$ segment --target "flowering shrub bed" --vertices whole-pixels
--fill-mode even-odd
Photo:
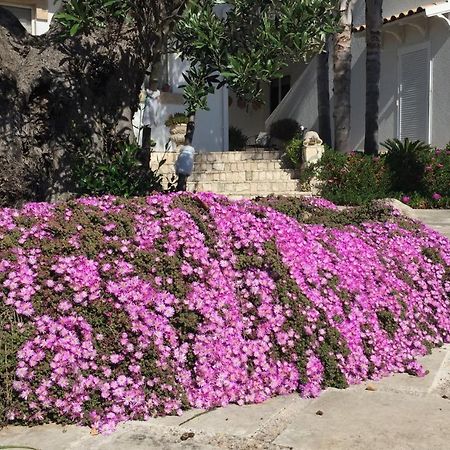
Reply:
[[[342,388],[369,378],[379,378],[394,372],[424,373],[416,358],[450,339],[450,243],[446,238],[381,206],[373,206],[342,212],[325,200],[266,199],[234,202],[211,194],[156,195],[143,199],[88,198],[58,205],[28,204],[20,210],[0,209],[0,423],[39,423],[48,421],[87,424],[104,432],[113,429],[120,421],[144,419],[160,414],[177,414],[187,407],[209,408],[228,404],[258,403],[272,396],[298,391],[302,396],[317,396],[327,385]]]
[[[445,149],[434,149],[423,143],[407,141],[403,143],[399,141],[389,141],[392,148],[385,154],[375,157],[356,152],[346,154],[327,149],[319,162],[303,170],[302,177],[306,190],[313,179],[319,180],[319,190],[322,197],[341,205],[361,205],[376,199],[391,198],[396,198],[414,208],[450,208],[450,145]]]

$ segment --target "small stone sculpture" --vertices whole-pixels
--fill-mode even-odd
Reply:
[[[305,133],[304,141],[304,145],[307,146],[311,146],[322,145],[323,143],[322,139],[320,137],[317,132],[313,131],[309,131]]]

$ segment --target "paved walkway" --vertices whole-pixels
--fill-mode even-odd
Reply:
[[[393,199],[389,202],[404,214],[411,218],[419,220],[423,222],[432,228],[449,238],[450,238],[450,209],[442,210],[421,210],[413,209],[397,200]]]
[[[415,217],[446,236],[450,239],[450,210],[414,210]]]
[[[302,399],[297,395],[275,398],[263,404],[243,407],[231,406],[208,412],[195,410],[188,412],[183,417],[166,417],[144,422],[131,422],[121,425],[116,432],[108,436],[93,435],[90,429],[72,426],[64,427],[49,425],[34,428],[18,427],[9,427],[0,431],[0,450],[9,446],[26,446],[41,450],[159,450],[184,449],[199,450],[222,449],[304,449],[312,450],[321,449],[402,450],[406,449],[441,450],[450,450],[450,345],[436,350],[422,361],[429,374],[423,378],[412,377],[404,374],[395,375],[381,381],[366,383],[341,391],[329,389],[317,399],[310,400]],[[450,211],[403,211],[412,217],[418,218],[450,238]]]

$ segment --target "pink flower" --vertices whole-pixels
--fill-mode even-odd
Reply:
[[[407,204],[411,201],[411,197],[407,196],[403,196],[401,199],[402,202],[406,204]]]
[[[438,200],[442,199],[442,195],[441,195],[438,193],[434,193],[432,196],[433,200],[440,201]]]
[[[231,201],[222,196],[204,194],[157,194],[144,199],[123,200],[112,197],[84,198],[60,207],[27,205],[20,210],[0,209],[0,242],[10,234],[25,244],[5,247],[0,260],[0,306],[27,317],[8,323],[4,334],[23,338],[14,355],[17,362],[13,387],[16,398],[23,398],[25,408],[6,412],[10,420],[25,422],[49,420],[49,411],[75,423],[85,422],[103,432],[112,431],[119,423],[129,420],[143,420],[162,414],[179,414],[182,406],[208,408],[231,404],[259,403],[275,396],[297,392],[306,397],[316,397],[329,385],[358,384],[370,377],[376,379],[398,372],[425,374],[417,359],[430,348],[450,340],[449,286],[445,276],[450,263],[450,241],[418,223],[411,227],[398,211],[381,222],[368,216],[362,223],[337,222],[338,227],[311,220],[305,223],[278,211],[277,199],[270,199],[271,208],[251,200]],[[305,209],[308,220],[319,210],[321,215],[333,216],[337,207],[323,198],[292,199],[292,210]],[[78,250],[68,244],[80,219],[84,229]],[[55,225],[67,227],[67,233],[55,232]],[[412,200],[406,195],[401,198],[406,204]],[[327,370],[332,362],[333,379]],[[84,220],[83,212],[94,221]]]

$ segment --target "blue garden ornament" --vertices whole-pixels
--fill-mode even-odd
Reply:
[[[181,150],[175,165],[175,168],[178,179],[176,190],[179,191],[187,191],[187,181],[188,177],[192,174],[194,166],[194,160],[195,150],[193,146],[186,145],[181,148]]]
[[[176,162],[176,174],[179,175],[189,176],[192,175],[194,165],[194,161],[195,149],[191,146],[186,145],[182,147],[179,155]]]

